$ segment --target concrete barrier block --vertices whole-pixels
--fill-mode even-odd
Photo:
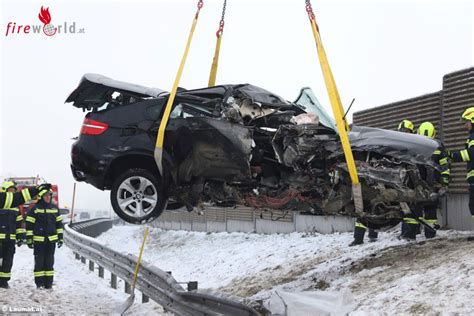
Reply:
[[[256,219],[256,232],[259,233],[271,234],[276,233],[290,233],[295,231],[295,224],[292,222],[283,222],[268,220],[260,219]]]
[[[447,198],[446,213],[447,213],[446,220],[446,225],[448,228],[467,231],[471,231],[474,230],[474,222],[471,218],[471,215],[469,209],[469,194],[448,194]]]
[[[181,223],[176,221],[169,222],[171,223],[171,229],[174,230],[181,230]]]
[[[302,215],[298,213],[295,215],[296,231],[301,232],[316,232],[324,234],[328,234],[336,232],[348,232],[353,231],[354,227],[354,223],[355,219],[351,217],[341,216],[324,216]]]
[[[207,232],[225,232],[226,230],[226,224],[225,222],[221,222],[209,221],[207,223]]]
[[[173,229],[172,228],[171,222],[167,221],[165,222],[164,223],[164,229],[169,230]]]
[[[194,231],[205,232],[207,231],[206,224],[205,222],[197,222],[193,221],[192,224],[192,230]]]
[[[230,232],[255,232],[255,223],[252,221],[246,221],[232,220],[228,220],[227,223],[227,231]]]
[[[192,226],[191,222],[189,222],[181,221],[181,230],[192,231]]]

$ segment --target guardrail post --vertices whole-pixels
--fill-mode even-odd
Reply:
[[[111,273],[111,286],[113,289],[117,289],[117,276],[115,274]]]
[[[94,262],[90,260],[89,263],[89,269],[90,271],[94,271]]]
[[[81,257],[81,263],[85,264],[86,262],[86,258],[82,256]]]
[[[80,255],[77,253],[73,253],[75,254],[75,258],[76,260],[80,260]]]
[[[165,271],[165,273],[171,276],[172,275],[172,271]],[[169,311],[165,308],[163,308],[164,313],[168,313]],[[143,301],[143,298],[142,299]]]
[[[124,286],[125,292],[125,293],[130,294],[131,292],[131,286],[127,281],[123,281],[125,282],[125,288]]]
[[[165,273],[171,276],[172,275],[172,271],[165,271]],[[163,308],[163,311],[166,313],[170,312],[166,309],[164,308]],[[143,298],[142,299],[143,301]]]
[[[146,303],[149,302],[149,297],[146,295],[142,293],[142,303]]]
[[[198,288],[198,282],[196,281],[191,281],[190,282],[189,281],[187,285],[187,289],[188,291],[197,290]]]
[[[104,278],[104,269],[103,267],[99,265],[99,269],[97,270],[99,270],[98,274],[100,278]]]
[[[227,217],[227,208],[224,208],[224,215],[225,227],[225,231],[228,232],[228,228]]]

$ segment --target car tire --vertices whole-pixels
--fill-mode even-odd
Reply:
[[[114,181],[111,188],[110,198],[112,206],[116,214],[126,222],[134,224],[142,224],[153,220],[159,217],[166,208],[167,202],[167,198],[165,195],[161,178],[159,175],[144,169],[131,169],[118,176]]]

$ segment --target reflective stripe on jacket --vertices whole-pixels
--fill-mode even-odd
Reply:
[[[451,155],[454,162],[467,162],[467,173],[466,178],[469,183],[474,183],[474,132],[471,132],[468,139],[466,141],[465,145],[465,149],[458,151],[453,151]]]
[[[42,201],[40,201],[35,207],[28,212],[26,219],[26,237],[36,242],[44,242],[47,240],[51,242],[55,242],[63,239],[63,227],[62,218],[56,205]]]
[[[20,213],[18,208],[11,208],[7,209],[0,209],[0,240],[9,240],[24,239],[24,230],[22,226],[23,218]]]

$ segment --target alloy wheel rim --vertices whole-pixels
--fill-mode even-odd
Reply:
[[[136,218],[142,218],[151,213],[158,203],[158,196],[156,187],[151,181],[144,177],[138,176],[130,177],[124,180],[120,185],[117,192],[117,201],[120,208],[126,215]]]

